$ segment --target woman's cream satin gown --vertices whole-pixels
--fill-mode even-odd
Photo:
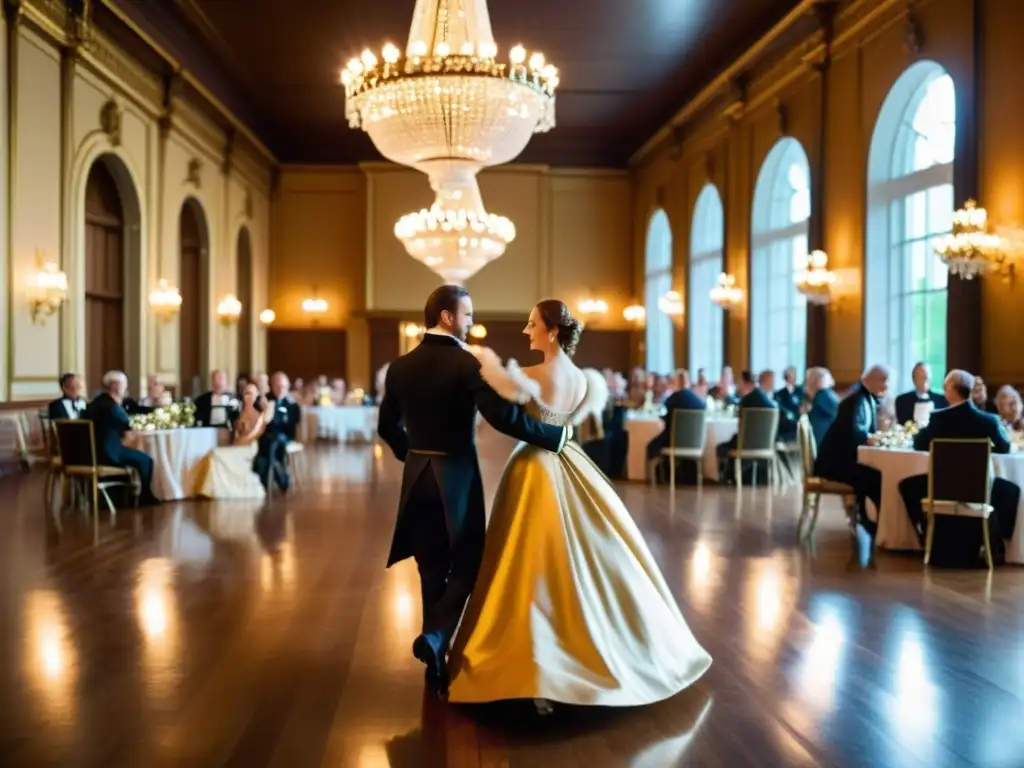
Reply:
[[[578,445],[570,442],[559,455],[521,443],[511,456],[494,499],[481,570],[450,655],[450,701],[464,703],[536,698],[574,705],[637,706],[663,700],[690,686],[710,667],[711,657],[695,640],[638,529],[612,485]],[[570,423],[574,415],[554,413],[532,401],[527,406],[533,416],[550,424]]]

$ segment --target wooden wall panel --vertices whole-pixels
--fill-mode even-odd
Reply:
[[[268,368],[270,372],[282,371],[292,379],[301,378],[310,381],[321,375],[332,378],[346,378],[346,331],[338,329],[268,329],[267,350]]]

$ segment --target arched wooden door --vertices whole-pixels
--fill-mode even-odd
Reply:
[[[252,354],[253,290],[252,257],[251,238],[248,228],[244,227],[239,231],[236,249],[236,294],[242,305],[242,311],[238,325],[237,356],[239,373],[253,374]]]
[[[179,382],[181,396],[194,397],[203,390],[202,373],[202,323],[205,310],[204,291],[202,276],[204,253],[206,247],[204,222],[200,220],[202,212],[195,200],[188,200],[182,207],[179,226],[179,246],[180,252],[179,275],[179,290],[182,300],[179,322]]]
[[[102,156],[92,166],[87,181],[85,200],[85,371],[87,391],[90,395],[102,386],[102,377],[108,370],[123,370],[125,366],[125,333],[124,296],[125,276],[124,249],[124,212],[115,180]]]

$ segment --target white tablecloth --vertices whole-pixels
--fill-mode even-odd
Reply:
[[[627,462],[627,476],[629,480],[644,481],[647,477],[647,465],[646,452],[648,443],[663,430],[664,422],[660,417],[638,416],[632,418],[627,416],[624,427],[629,435]],[[719,473],[716,446],[727,441],[738,432],[738,418],[731,417],[709,418],[707,422],[707,435],[702,460],[702,473],[705,478],[718,481]]]
[[[920,550],[919,541],[908,517],[898,486],[903,479],[914,475],[927,474],[929,458],[928,453],[904,449],[893,449],[862,446],[858,450],[859,463],[879,469],[882,477],[881,499],[882,515],[869,504],[868,517],[874,511],[874,518],[878,523],[876,543],[879,547],[894,550]],[[1024,453],[993,454],[993,464],[995,475],[1006,479],[1024,488]],[[1022,493],[1014,533],[1006,554],[1007,562],[1024,564],[1024,493]]]
[[[159,500],[166,501],[189,498],[197,494],[200,469],[206,455],[220,444],[225,444],[231,439],[228,430],[209,427],[131,432],[126,436],[125,445],[145,452],[153,458],[155,464],[152,491]]]
[[[311,442],[318,439],[346,442],[372,442],[376,433],[378,422],[378,408],[374,406],[308,406],[303,409],[302,442]]]

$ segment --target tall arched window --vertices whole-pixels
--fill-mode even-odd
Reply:
[[[810,171],[806,154],[797,140],[787,137],[778,141],[768,154],[759,173],[754,190],[750,295],[751,335],[750,361],[752,369],[781,371],[792,364],[803,369],[806,359],[806,298],[795,288],[794,275],[805,261],[808,247],[808,223],[810,212]]]
[[[672,373],[674,366],[674,348],[672,319],[658,308],[659,299],[672,288],[672,235],[669,220],[665,211],[660,209],[651,217],[646,242],[645,267],[646,350],[646,366],[649,371],[664,374]]]
[[[688,287],[688,312],[689,364],[692,374],[703,368],[711,379],[716,377],[723,366],[723,310],[710,300],[710,292],[716,285],[723,268],[724,214],[721,198],[715,186],[709,183],[704,186],[696,201],[691,231],[691,246]]]
[[[896,82],[884,102],[872,136],[868,167],[868,218],[866,253],[865,352],[868,364],[887,363],[897,387],[909,387],[911,370],[916,361],[925,361],[941,376],[946,367],[947,270],[933,250],[937,239],[951,230],[954,204],[952,183],[956,117],[954,83],[940,64],[924,60],[909,67]]]

